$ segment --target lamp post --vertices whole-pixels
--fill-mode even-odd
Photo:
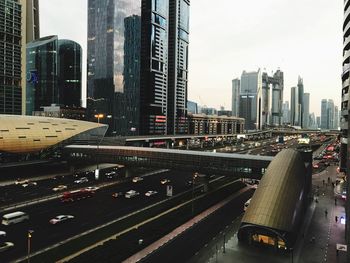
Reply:
[[[195,172],[192,177],[192,207],[191,212],[192,210],[192,217],[194,213],[194,188],[195,180],[198,176],[198,174],[199,173]]]
[[[30,258],[31,246],[31,242],[32,234],[35,232],[32,230],[28,230],[27,237],[27,262],[30,263]]]
[[[99,178],[99,164],[98,159],[99,151],[99,147],[101,140],[98,140],[97,147],[97,153],[96,158],[97,164],[95,172],[95,179],[98,180]],[[104,114],[95,114],[94,117],[97,118],[98,124],[99,126],[100,122],[100,119],[103,118],[104,118]]]

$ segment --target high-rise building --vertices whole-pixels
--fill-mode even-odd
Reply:
[[[350,71],[350,0],[344,0],[344,9],[343,38],[343,60],[342,64],[343,68],[342,78],[341,117],[340,125],[341,129],[341,139],[340,162],[340,171],[343,172],[348,173],[349,165],[348,156],[350,156],[350,147],[348,147],[348,134],[349,124],[348,120],[349,114],[349,99]],[[347,200],[345,209],[346,213],[346,232],[347,246],[350,247],[350,194],[350,188],[349,179],[348,181],[346,190],[347,194],[346,200]],[[350,262],[350,253],[347,253],[347,262]]]
[[[303,96],[303,123],[302,128],[307,129],[310,127],[309,119],[310,115],[309,108],[310,110],[310,93],[304,93]]]
[[[292,87],[291,90],[291,100],[290,117],[290,121],[291,125],[296,126],[301,126],[300,122],[300,116],[299,118],[300,112],[300,106],[299,101],[298,88],[296,87]]]
[[[139,93],[140,51],[140,30],[141,0],[122,1],[114,0],[108,1],[88,0],[88,40],[87,65],[88,69],[87,80],[87,98],[88,114],[92,120],[95,114],[103,114],[104,118],[99,120],[110,125],[109,132],[120,135],[139,133],[139,127],[135,127],[138,123],[129,123],[134,119],[138,119],[138,116],[134,117],[126,116],[134,112],[137,116],[139,111],[139,102],[137,97]],[[126,96],[135,95],[135,99]]]
[[[330,99],[328,100],[327,115],[327,129],[333,129],[334,127],[335,108],[334,101]]]
[[[26,59],[25,54],[26,43],[39,35],[39,28],[38,24],[39,20],[38,13],[39,8],[37,0],[2,0],[0,4],[0,35],[2,36],[0,42],[0,68],[0,114],[22,114],[25,109],[25,100],[26,72],[25,64]]]
[[[255,72],[249,72],[243,71],[241,78],[241,82],[240,101],[239,103],[240,107],[239,111],[240,117],[245,119],[245,130],[258,130],[262,129],[262,74],[259,68],[259,70]]]
[[[320,128],[323,129],[327,129],[328,127],[328,103],[327,99],[322,99],[321,102],[321,119]]]
[[[168,103],[168,50],[169,18],[169,8],[168,1],[158,1],[142,0],[142,6],[141,39],[141,72],[140,105],[140,133],[144,135],[147,134],[157,134],[162,135],[167,133]]]
[[[169,41],[168,62],[168,81],[167,130],[168,134],[188,134],[187,121],[187,97],[188,75],[188,60],[189,38],[189,22],[190,0],[173,0],[169,2],[169,32],[168,37]],[[165,2],[164,0],[162,1],[154,1],[157,2]]]
[[[188,99],[187,104],[187,108],[188,112],[194,114],[198,114],[199,110],[198,112],[198,106],[196,102],[190,101]]]
[[[289,101],[285,101],[282,106],[283,118],[283,123],[288,124],[286,123],[290,123],[290,112]]]
[[[309,128],[312,129],[316,129],[318,128],[316,120],[316,117],[314,113],[311,113],[309,116]]]
[[[33,41],[27,44],[27,50],[26,54],[27,64],[27,73],[28,75],[26,89],[26,115],[32,115],[34,111],[40,111],[42,107],[54,104],[66,107],[72,107],[77,108],[81,106],[82,53],[80,45],[73,41],[69,40],[58,40],[58,36],[47,36]]]
[[[299,75],[298,80],[298,85],[297,83],[298,92],[298,98],[299,116],[298,114],[299,119],[298,120],[299,126],[303,127],[304,121],[303,122],[304,116],[304,101],[303,103],[304,95],[304,89],[303,80]]]
[[[232,80],[232,115],[236,117],[239,116],[239,110],[240,86],[240,79],[237,78]]]
[[[334,129],[337,129],[338,131],[339,127],[339,110],[338,106],[335,106],[334,115]]]
[[[316,122],[317,128],[320,128],[321,126],[321,117],[319,116],[316,117]]]
[[[262,73],[262,126],[271,125],[277,126],[282,124],[283,115],[282,108],[283,100],[284,80],[284,76],[282,71],[278,70],[271,77],[266,73]]]

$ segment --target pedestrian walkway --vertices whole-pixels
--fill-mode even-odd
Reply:
[[[313,189],[319,195],[315,195],[315,201],[311,201],[305,216],[303,225],[300,231],[299,236],[293,251],[290,253],[281,253],[271,250],[253,247],[238,243],[237,234],[240,223],[240,220],[233,221],[231,226],[229,226],[227,232],[219,234],[213,241],[195,255],[190,262],[208,262],[212,263],[217,262],[221,263],[238,262],[257,263],[263,261],[271,263],[285,263],[289,262],[306,263],[321,263],[325,262],[334,263],[346,263],[346,252],[338,251],[337,253],[336,244],[345,244],[345,225],[341,223],[342,216],[345,219],[345,201],[341,199],[335,199],[333,184],[337,177],[336,166],[329,166],[326,170],[318,174],[313,175]]]

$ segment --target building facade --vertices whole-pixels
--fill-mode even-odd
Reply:
[[[290,112],[289,101],[285,101],[282,106],[283,118],[283,123],[285,124],[290,123]]]
[[[240,92],[240,79],[237,78],[232,80],[232,115],[237,117],[238,115],[239,117],[239,110]]]
[[[187,108],[188,112],[194,114],[198,114],[198,104],[195,102],[191,101],[187,101]]]
[[[258,130],[262,129],[262,74],[259,68],[259,70],[255,72],[249,72],[243,71],[241,78],[241,87],[240,94],[239,111],[240,117],[245,119],[245,130]]]
[[[81,105],[82,53],[80,45],[73,41],[69,40],[58,40],[58,36],[47,36],[28,43],[26,55],[27,63],[26,68],[27,72],[26,97],[26,115],[32,115],[34,111],[40,111],[41,107],[48,106],[55,104],[65,107],[75,107],[79,108]]]
[[[236,117],[220,116],[213,115],[197,114],[188,114],[189,124],[189,134],[199,135],[203,135],[207,134],[209,135],[216,134],[221,135],[244,133],[244,119]]]
[[[303,98],[303,123],[302,127],[305,129],[308,129],[310,126],[310,107],[310,93],[304,93]]]
[[[168,88],[167,133],[170,134],[187,134],[187,103],[188,71],[189,34],[189,22],[190,0],[174,0],[169,2],[169,32],[168,37],[169,41],[168,43],[169,47],[168,56]]]
[[[320,128],[323,129],[327,129],[328,127],[328,103],[327,99],[322,99],[321,102],[321,119]]]
[[[304,121],[304,88],[303,79],[299,76],[298,78],[298,82],[297,86],[298,90],[298,98],[299,116],[298,122],[301,127],[303,127]]]
[[[87,65],[88,69],[87,80],[87,97],[88,115],[92,120],[95,114],[103,114],[105,117],[100,121],[110,125],[109,133],[113,133],[120,135],[126,135],[132,132],[133,134],[138,133],[139,129],[135,120],[138,119],[139,103],[137,97],[139,93],[140,51],[140,30],[141,0],[123,1],[112,0],[112,1],[88,0],[88,38]],[[134,114],[131,118],[126,115]]]
[[[341,133],[341,146],[340,171],[347,173],[350,164],[347,160],[350,155],[350,148],[348,145],[348,138],[349,124],[348,120],[349,114],[349,102],[350,68],[350,0],[345,0],[344,3],[343,43],[343,60],[342,64],[343,70],[342,76],[341,111],[341,119],[340,123]],[[347,244],[350,248],[350,203],[350,186],[348,179],[347,189],[346,216],[346,232]],[[350,262],[350,253],[347,253],[347,261]]]
[[[292,126],[301,126],[300,122],[299,124],[300,119],[299,114],[300,116],[300,106],[299,101],[298,88],[296,87],[292,87],[291,90],[291,98],[290,103],[291,101],[290,116],[290,122]]]
[[[169,4],[167,0],[152,1],[148,0],[142,0],[141,43],[141,66],[140,111],[140,134],[162,135],[167,133],[168,101],[168,63],[169,11]]]

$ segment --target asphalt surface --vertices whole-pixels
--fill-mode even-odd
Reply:
[[[114,186],[101,189],[91,198],[70,203],[63,203],[59,200],[50,201],[21,209],[21,211],[28,213],[30,217],[29,222],[6,226],[0,225],[0,231],[7,231],[7,239],[15,244],[14,248],[0,254],[0,262],[7,262],[26,255],[27,251],[27,230],[33,230],[31,246],[33,251],[44,248],[76,235],[117,218],[162,200],[166,199],[166,186],[161,184],[160,180],[164,178],[170,179],[175,194],[190,189],[185,183],[191,179],[192,173],[180,173],[172,171],[145,177],[143,181],[134,184],[131,179],[127,182]],[[60,214],[74,215],[76,217],[72,220],[58,225],[53,225],[49,224],[49,220]],[[113,198],[111,193],[120,192],[125,192],[132,189],[137,191],[141,194],[131,199],[127,199],[123,196],[119,198]],[[146,197],[144,193],[150,190],[158,191],[158,194],[151,197]],[[33,188],[33,192],[38,190]]]

